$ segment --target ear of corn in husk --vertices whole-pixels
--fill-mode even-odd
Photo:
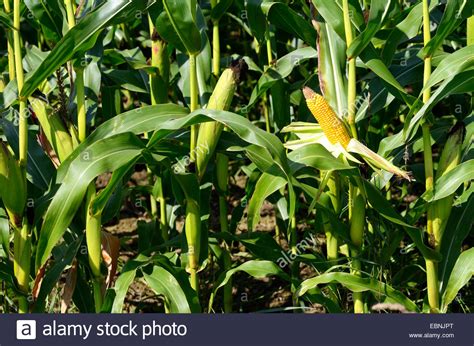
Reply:
[[[350,221],[350,233],[351,239],[354,245],[358,249],[360,249],[362,245],[364,229],[365,227],[365,216],[366,204],[365,199],[362,194],[358,188],[354,188],[352,201],[352,205]]]
[[[350,137],[349,133],[344,124],[327,102],[324,97],[318,94],[308,87],[304,87],[303,92],[309,109],[318,122],[328,140],[333,146],[340,147],[339,151],[345,155],[348,159],[353,159],[346,154],[349,152],[356,153],[362,156],[367,163],[375,169],[382,169],[411,181],[411,177],[409,173],[397,167],[387,160],[374,152],[357,140]]]
[[[1,197],[9,215],[10,219],[15,226],[20,226],[21,224],[27,197],[26,186],[26,182],[24,170],[21,169],[19,162],[15,159],[10,151],[4,143],[0,141],[0,197]]]
[[[241,74],[245,72],[247,68],[247,66],[243,60],[240,60],[224,71],[219,79],[209,100],[207,107],[207,109],[220,110],[228,110],[230,106],[238,83],[240,79]],[[214,121],[201,124],[199,131],[196,147],[196,166],[199,179],[201,179],[205,172],[208,162],[213,155],[222,131],[224,127],[223,124]]]
[[[466,131],[465,127],[463,123],[458,123],[450,131],[445,145],[441,155],[435,179],[437,180],[460,164],[462,156],[462,146]],[[451,212],[454,196],[454,194],[451,195],[436,201],[430,206],[431,210],[431,214],[433,221],[433,229],[435,245],[435,249],[439,247],[445,229]]]
[[[30,104],[32,109],[41,125],[42,130],[48,141],[51,145],[59,159],[61,163],[72,153],[76,145],[69,131],[65,127],[58,114],[55,114],[50,106],[45,102],[36,98],[30,98]]]

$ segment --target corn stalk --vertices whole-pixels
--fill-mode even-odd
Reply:
[[[96,196],[95,180],[88,187],[85,203],[85,215],[87,252],[89,264],[93,278],[93,285],[95,308],[96,312],[100,312],[102,304],[104,280],[101,271],[101,260],[102,256],[101,243],[101,234],[102,230],[101,223],[101,212],[93,214],[91,210],[91,206]],[[84,71],[84,65],[85,61],[76,61],[69,64],[74,65],[75,79],[74,84],[76,92],[77,117],[78,131],[78,138],[79,142],[84,142],[87,137],[87,116],[85,98]],[[65,4],[69,30],[71,30],[76,26],[75,11],[75,3],[71,0],[65,0]],[[73,84],[71,75],[71,86]]]
[[[31,255],[30,242],[30,234],[26,219],[23,219],[23,215],[26,201],[26,169],[28,150],[28,127],[27,100],[21,97],[19,99],[19,170],[12,174],[18,177],[18,185],[24,187],[24,202],[22,206],[17,208],[16,214],[11,222],[14,229],[14,270],[20,289],[25,296],[19,296],[19,312],[24,313],[28,312],[28,302],[26,295],[29,289],[30,253]],[[13,37],[14,44],[13,51],[14,56],[18,93],[20,94],[24,84],[24,75],[22,61],[21,41],[20,30],[20,0],[14,0],[13,13],[14,17],[13,26],[14,24]]]
[[[15,58],[13,45],[12,41],[12,37],[10,32],[7,32],[7,46],[8,58],[8,62],[9,80],[13,80],[16,76],[15,71]],[[8,16],[11,13],[11,9],[10,0],[4,0],[4,4],[5,12]]]
[[[169,102],[168,101],[168,91],[170,68],[170,62],[167,50],[167,43],[160,38],[150,16],[149,18],[149,22],[151,42],[151,66],[156,69],[150,75],[150,88],[151,104],[155,105]],[[169,237],[169,231],[166,208],[166,200],[163,191],[162,177],[157,177],[156,180],[155,185],[158,189],[158,200],[160,207],[160,228],[162,237],[166,242]],[[155,220],[158,212],[157,207],[157,201],[152,194],[150,198],[152,218]],[[152,174],[149,168],[147,168],[150,184],[153,185],[153,179]],[[148,133],[145,133],[145,138],[148,138]]]
[[[197,68],[196,64],[197,54],[189,54],[190,82],[190,111],[193,112],[199,108],[199,91],[197,77]],[[191,161],[196,161],[196,145],[198,133],[198,125],[191,125],[190,144],[190,157]]]
[[[219,196],[219,222],[222,232],[229,232],[228,221],[227,217],[228,211],[227,205],[228,185],[228,179],[229,159],[227,155],[218,153],[216,155],[216,172],[217,188]],[[218,78],[220,74],[220,62],[221,58],[220,37],[219,19],[213,20],[213,46],[212,71],[215,77]],[[224,297],[224,312],[232,312],[232,280],[230,280],[224,287],[223,291]],[[223,262],[224,270],[229,270],[231,266],[231,261],[230,252],[226,244],[223,245],[227,248],[223,252]],[[211,7],[214,8],[219,2],[219,0],[211,0]]]
[[[423,143],[424,166],[425,174],[425,187],[426,191],[432,191],[434,186],[434,173],[432,155],[430,127],[429,123],[426,119],[422,125]],[[426,259],[426,269],[427,281],[428,299],[429,305],[432,312],[438,312],[439,308],[439,292],[438,269],[438,263],[430,259]],[[429,0],[423,0],[423,33],[424,45],[426,46],[431,39],[429,5]],[[433,224],[433,211],[430,207],[427,212],[427,228],[428,238],[435,240],[431,243],[435,244],[439,239],[439,235],[434,233]],[[427,83],[431,75],[431,56],[424,57],[424,85]],[[431,88],[426,88],[423,93],[423,102],[425,103],[429,101],[431,94]]]

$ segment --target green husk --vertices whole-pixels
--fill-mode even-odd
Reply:
[[[26,184],[26,179],[24,170],[22,170],[18,161],[13,156],[9,150],[3,142],[0,142],[0,196],[3,200],[5,206],[10,217],[11,223],[20,227],[22,219],[21,221],[23,215],[27,197]]]
[[[191,286],[194,290],[198,291],[199,286],[197,274],[199,267],[200,246],[201,232],[201,225],[200,210],[198,201],[188,198],[186,201],[186,210],[185,229],[188,246],[188,269],[190,273],[190,278]]]
[[[50,143],[59,159],[62,162],[72,153],[76,145],[73,140],[73,138],[63,124],[63,123],[58,114],[53,112],[52,108],[45,102],[39,99],[30,98],[30,103],[33,110],[49,143]]]
[[[463,123],[457,123],[450,132],[447,140],[441,155],[436,174],[435,181],[453,169],[461,162],[462,154],[462,146],[466,131],[465,127]],[[443,234],[447,224],[452,208],[454,194],[453,194],[442,199],[435,201],[431,206],[431,211],[433,226],[433,231],[435,244],[435,248],[439,249]]]
[[[246,67],[245,61],[241,60],[223,72],[216,85],[207,105],[207,109],[220,110],[228,110],[230,106],[241,74]],[[196,163],[198,178],[201,179],[204,174],[209,161],[213,155],[224,126],[220,123],[212,121],[204,123],[200,126],[195,152],[196,156]]]

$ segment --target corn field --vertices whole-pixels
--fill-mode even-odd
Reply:
[[[313,313],[470,313],[474,307],[472,276],[474,272],[473,224],[474,218],[474,99],[474,1],[465,0],[86,0],[3,0],[0,16],[0,311],[4,313],[52,312],[57,313],[113,313],[134,312],[194,313],[269,312]]]

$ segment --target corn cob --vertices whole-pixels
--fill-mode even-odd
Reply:
[[[247,68],[246,63],[242,60],[240,60],[224,71],[219,79],[209,100],[207,107],[207,109],[220,110],[226,110],[230,107],[240,76]],[[200,126],[196,148],[196,165],[199,179],[201,179],[206,169],[208,162],[213,155],[223,128],[223,124],[213,121],[204,123]]]
[[[324,98],[320,95],[314,92],[311,88],[305,87],[303,90],[307,105],[309,109],[318,122],[329,141],[333,144],[340,144],[346,149],[351,139],[345,126]]]
[[[361,155],[368,164],[379,169],[383,169],[394,174],[410,181],[412,179],[409,173],[400,169],[381,156],[371,150],[356,139],[351,137],[343,122],[339,118],[324,98],[306,86],[303,90],[303,92],[309,109],[318,122],[328,140],[333,144],[340,144],[346,151],[345,156],[354,161],[347,152],[353,152]]]

